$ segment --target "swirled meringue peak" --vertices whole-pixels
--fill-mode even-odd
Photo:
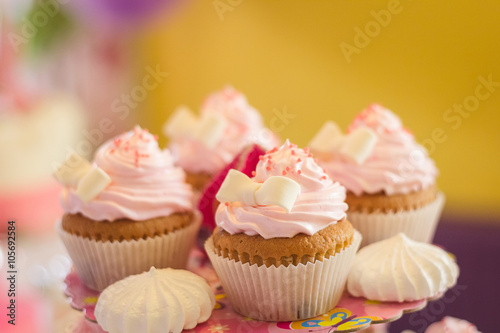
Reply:
[[[475,325],[465,320],[453,317],[447,316],[440,321],[432,324],[426,329],[425,333],[480,333]]]
[[[262,183],[272,176],[280,176],[290,178],[300,186],[300,192],[289,213],[282,208],[274,205],[256,206],[246,205],[240,202],[222,203],[216,213],[216,224],[231,234],[242,233],[249,235],[260,235],[266,239],[281,237],[286,237],[290,238],[300,233],[311,235],[328,226],[346,218],[345,188],[336,182],[332,181],[322,168],[318,166],[308,148],[301,149],[287,140],[281,147],[276,147],[259,157],[260,161],[257,165],[253,180],[258,183]]]
[[[95,310],[95,316],[100,326],[109,333],[133,333],[142,332],[147,333],[180,332],[184,329],[193,329],[197,324],[208,320],[215,304],[215,296],[211,289],[203,278],[189,271],[168,268],[164,269],[156,269],[152,267],[149,272],[131,276],[117,282],[106,288],[99,297]]]
[[[176,212],[192,210],[192,198],[193,194],[190,186],[185,183],[185,173],[180,167],[174,167],[174,161],[169,151],[159,149],[156,137],[137,125],[134,129],[104,143],[96,152],[94,164],[105,172],[111,179],[111,183],[91,201],[85,202],[77,195],[74,187],[68,186],[64,188],[61,197],[61,202],[65,212],[73,214],[80,213],[91,219],[98,221],[105,220],[112,221],[122,218],[127,218],[137,221],[169,215]]]
[[[221,138],[213,147],[208,147],[205,143],[196,138],[171,138],[173,142],[171,146],[177,158],[176,163],[188,172],[198,173],[203,172],[213,174],[223,169],[226,164],[230,163],[237,154],[246,146],[250,144],[258,144],[268,150],[281,142],[276,134],[264,126],[262,118],[259,112],[249,104],[245,95],[230,86],[226,86],[222,90],[212,93],[206,98],[201,107],[200,114],[201,119],[212,116],[221,117],[226,121]]]
[[[329,175],[336,179],[350,191],[357,195],[364,193],[372,194],[382,191],[389,195],[396,194],[404,194],[426,188],[434,183],[439,171],[423,146],[419,145],[412,134],[403,126],[401,120],[391,111],[377,104],[373,104],[359,114],[348,128],[347,135],[358,129],[366,128],[376,134],[376,142],[368,158],[359,164],[332,152],[331,158],[326,158],[322,163]]]
[[[418,300],[436,296],[456,284],[459,273],[458,266],[448,253],[436,246],[411,240],[404,233],[400,233],[391,238],[371,244],[363,248],[358,252],[348,277],[347,288],[350,294],[357,297],[364,297],[371,300],[401,302]]]

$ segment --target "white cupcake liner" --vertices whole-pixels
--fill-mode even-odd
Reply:
[[[436,199],[432,202],[420,208],[408,211],[381,213],[347,212],[347,218],[352,224],[363,236],[361,247],[365,246],[374,242],[389,238],[401,232],[405,233],[408,237],[414,240],[428,243],[432,242],[435,232],[445,201],[445,197],[443,193],[439,192]]]
[[[309,318],[325,313],[334,308],[342,295],[349,270],[361,240],[361,235],[356,231],[351,245],[328,259],[311,263],[287,266],[271,267],[252,265],[248,263],[243,264],[216,254],[212,237],[209,238],[205,244],[205,248],[226,293],[235,311],[245,316],[264,321],[288,321]]]
[[[194,220],[189,226],[164,235],[144,239],[118,242],[100,241],[92,240],[68,233],[62,229],[61,222],[57,226],[57,230],[73,262],[75,268],[85,285],[95,290],[101,291],[109,285],[130,275],[138,274],[148,270],[153,266],[160,268],[170,267],[175,268],[185,268],[189,254],[201,223],[201,214],[195,211]]]

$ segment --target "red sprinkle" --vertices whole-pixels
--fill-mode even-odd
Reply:
[[[299,175],[303,172],[300,170],[298,170],[297,173]]]
[[[302,161],[300,157],[299,159],[298,157],[297,162],[301,162]]]
[[[110,152],[110,154],[113,154],[115,151],[115,149],[111,149]]]
[[[229,202],[225,202],[225,206],[229,206]]]
[[[252,171],[251,173],[253,177],[254,176],[256,175],[256,171]]]
[[[328,178],[324,175],[320,178],[322,180],[326,180]]]
[[[285,171],[284,169],[282,172],[283,175],[286,175],[287,173],[286,169]]]
[[[122,140],[118,138],[116,138],[115,140],[114,138],[114,143],[116,147],[119,147],[122,142]]]
[[[271,160],[272,158],[272,156],[270,155],[268,155],[268,160]]]
[[[291,167],[290,169],[290,166],[288,166],[284,169],[286,169],[286,171],[290,171]]]
[[[265,159],[265,156],[261,155],[260,157],[259,155],[259,160],[261,160],[261,161]]]
[[[154,140],[158,141],[159,138],[158,135],[154,135]]]
[[[304,150],[305,153],[309,153],[309,147],[305,147]]]
[[[310,153],[309,152],[307,156],[309,157],[311,157],[314,156]]]
[[[270,171],[271,169],[270,165],[269,167],[268,165],[266,168],[267,171]]]
[[[291,150],[291,155],[296,155],[295,150]]]

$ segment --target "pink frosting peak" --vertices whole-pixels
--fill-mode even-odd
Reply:
[[[382,191],[389,195],[396,194],[403,194],[423,189],[435,183],[438,171],[425,149],[415,141],[414,137],[402,124],[401,120],[391,111],[379,105],[375,104],[370,106],[356,117],[348,129],[348,133],[360,127],[368,127],[376,133],[378,139],[370,156],[361,165],[341,158],[335,157],[322,163],[330,176],[336,179],[350,191],[357,195],[364,193],[372,194]]]
[[[238,153],[246,146],[250,144],[258,144],[268,149],[280,143],[277,136],[263,125],[262,117],[258,111],[249,104],[245,96],[230,85],[220,91],[210,94],[204,102],[201,108],[201,114],[208,114],[212,113],[222,115],[227,121],[227,126],[224,132],[223,139],[212,149],[209,148],[202,142],[192,139],[181,138],[172,144],[172,150],[177,158],[177,164],[187,171],[195,173],[203,172],[213,174],[223,169],[225,165],[231,162]]]
[[[167,216],[173,213],[192,210],[192,198],[193,194],[190,186],[185,183],[185,175],[181,168],[174,167],[172,156],[168,150],[160,150],[157,141],[157,137],[137,126],[131,131],[127,132],[103,144],[96,153],[95,164],[106,172],[111,177],[112,183],[95,198],[88,203],[84,203],[75,193],[75,188],[65,188],[62,193],[61,198],[62,205],[65,211],[72,214],[80,213],[91,219],[99,221],[104,220],[112,221],[122,218],[127,218],[138,221],[163,216]]]
[[[231,234],[242,233],[249,235],[260,235],[266,239],[280,237],[292,237],[300,233],[311,235],[330,225],[342,220],[346,217],[345,188],[338,183],[332,181],[316,163],[307,148],[301,149],[287,140],[280,148],[276,147],[260,157],[253,180],[257,182],[263,182],[271,176],[282,176],[292,179],[300,185],[301,191],[290,213],[277,206],[272,205],[266,206],[246,206],[238,202],[219,205],[216,215],[216,224]]]
[[[439,322],[434,323],[426,329],[425,333],[481,333],[477,329],[477,327],[468,321],[452,317],[446,316]]]

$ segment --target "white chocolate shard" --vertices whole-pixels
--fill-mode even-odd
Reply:
[[[91,170],[82,177],[78,184],[75,194],[79,197],[85,202],[88,202],[94,198],[100,193],[111,183],[111,179],[105,171],[98,167]]]
[[[55,177],[62,185],[76,187],[79,181],[92,167],[91,163],[77,153],[72,153],[61,166],[54,174]]]
[[[359,127],[352,132],[346,136],[339,149],[339,153],[350,160],[358,164],[362,164],[369,157],[370,157],[374,147],[378,139],[374,131],[367,127]]]
[[[216,199],[220,202],[242,202],[248,205],[255,206],[257,205],[255,198],[255,193],[262,184],[254,182],[247,176],[243,173],[234,169],[230,169],[228,173],[216,195]]]
[[[199,122],[195,138],[202,142],[209,148],[214,148],[224,135],[227,126],[227,122],[225,118],[218,114],[211,113],[202,117]]]
[[[272,176],[265,181],[262,185],[255,193],[256,202],[260,205],[275,205],[284,208],[289,214],[301,190],[300,185],[292,179],[280,176]]]
[[[314,151],[322,153],[332,152],[340,145],[344,138],[341,130],[335,122],[331,121],[326,121],[310,142],[308,146]]]
[[[194,137],[196,132],[199,121],[195,114],[187,107],[183,105],[176,108],[176,109],[167,121],[163,124],[163,133],[167,136],[173,138],[179,137],[181,136]]]

